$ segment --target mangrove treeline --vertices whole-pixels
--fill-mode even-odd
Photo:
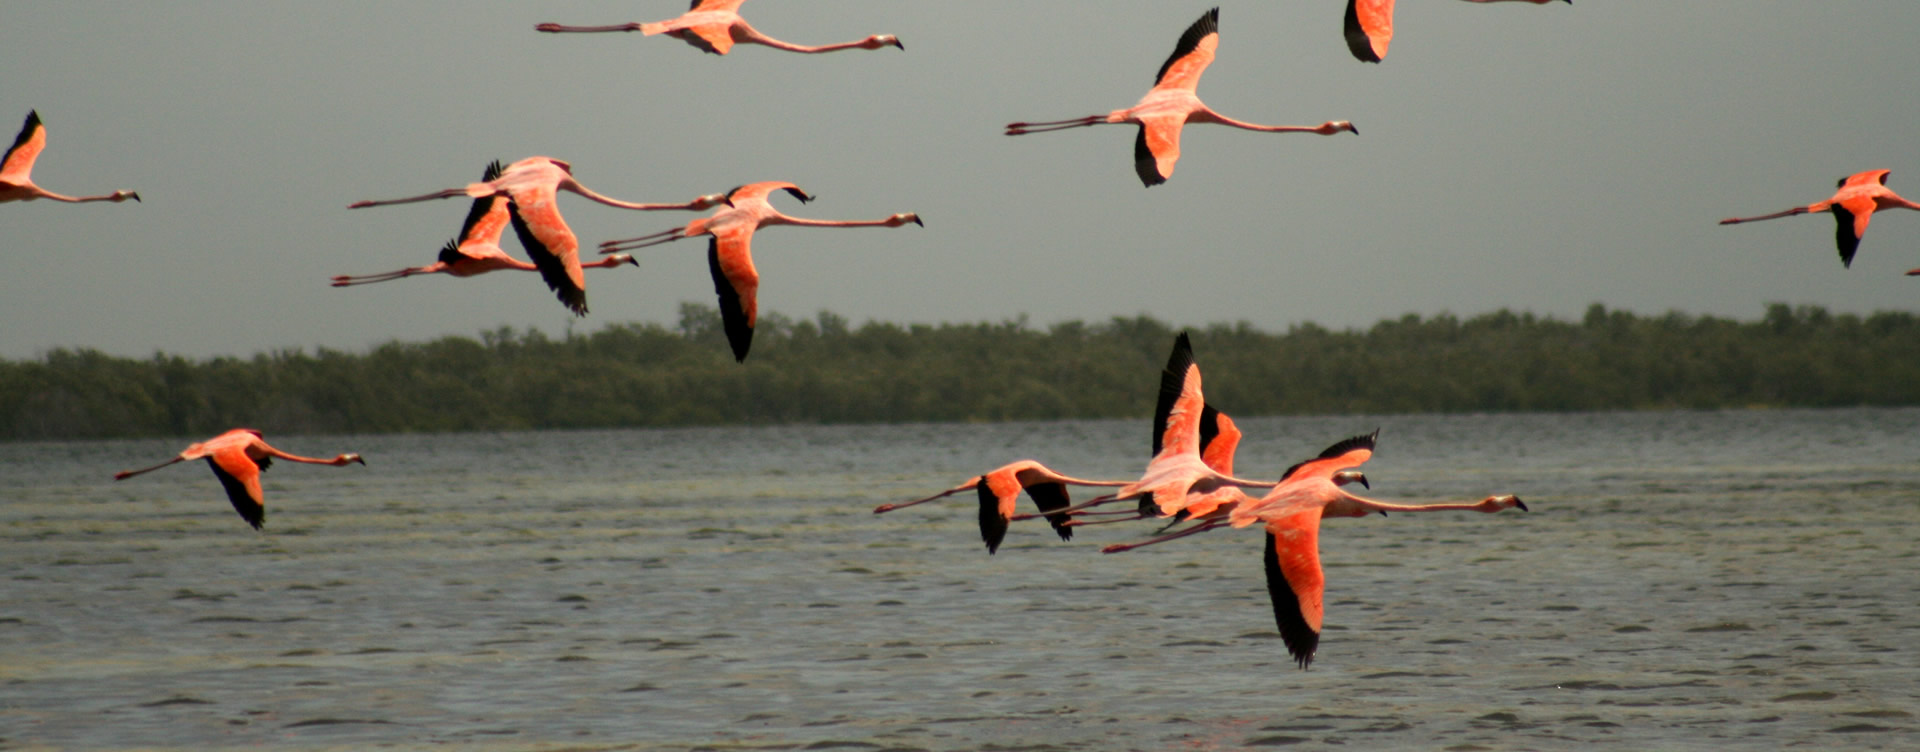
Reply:
[[[89,350],[55,350],[33,361],[0,361],[0,438],[14,440],[209,435],[240,424],[278,433],[390,432],[800,423],[971,421],[1147,416],[1155,403],[1158,376],[1177,330],[1148,316],[1033,328],[1024,322],[903,326],[872,322],[855,327],[830,312],[805,321],[764,314],[746,364],[731,360],[717,310],[687,303],[677,326],[614,324],[592,334],[556,338],[511,328],[420,343],[391,342],[364,352],[284,350],[246,358],[116,357]],[[1190,329],[1210,402],[1235,415],[1894,405],[1920,405],[1920,316],[1902,312],[1833,315],[1821,308],[1772,304],[1757,322],[1685,315],[1640,316],[1593,305],[1579,322],[1502,310],[1470,318],[1405,316],[1356,330],[1334,331],[1309,323],[1271,334],[1241,323]]]

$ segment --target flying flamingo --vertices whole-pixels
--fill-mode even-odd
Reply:
[[[1219,124],[1249,130],[1271,132],[1311,132],[1326,135],[1343,132],[1359,133],[1348,121],[1329,121],[1318,126],[1261,125],[1232,119],[1213,111],[1198,98],[1195,90],[1200,77],[1214,58],[1218,42],[1217,23],[1219,12],[1217,7],[1202,15],[1181,37],[1174,52],[1157,74],[1155,86],[1131,108],[1076,119],[1042,122],[1017,122],[1006,125],[1006,135],[1013,136],[1096,125],[1134,123],[1140,127],[1135,146],[1136,173],[1148,188],[1170,179],[1180,155],[1179,139],[1186,122]]]
[[[1071,506],[1067,486],[1118,487],[1127,485],[1128,481],[1093,481],[1062,475],[1034,460],[1025,459],[1013,462],[940,493],[911,501],[879,505],[873,512],[877,514],[929,502],[968,490],[976,490],[980,501],[979,521],[983,540],[992,555],[1003,540],[1011,520],[1045,517],[1063,541],[1071,539],[1074,526],[1100,523],[1072,519],[1070,515],[1054,511]],[[1228,416],[1209,406],[1204,409],[1201,429],[1202,455],[1209,467],[1226,474],[1231,473],[1234,452],[1242,435]],[[1023,488],[1041,511],[1039,515],[1016,515],[1018,496]]]
[[[116,473],[114,477],[117,481],[169,466],[182,461],[204,458],[224,487],[233,506],[242,518],[257,530],[262,528],[265,514],[263,493],[260,483],[260,474],[271,465],[271,459],[277,458],[295,462],[341,466],[351,463],[365,464],[364,459],[356,453],[341,454],[331,459],[309,458],[286,453],[267,444],[258,430],[244,428],[235,428],[206,441],[192,444],[173,459],[147,468]]]
[[[1057,512],[1067,514],[1115,501],[1139,500],[1139,513],[1132,520],[1152,515],[1172,517],[1195,503],[1219,504],[1217,500],[1232,496],[1222,490],[1229,487],[1270,488],[1276,483],[1240,478],[1217,470],[1204,459],[1201,450],[1203,418],[1207,410],[1201,388],[1200,370],[1194,362],[1189,337],[1183,332],[1178,335],[1168,363],[1163,372],[1155,418],[1155,454],[1140,479],[1124,485],[1111,494]],[[1237,444],[1238,430],[1234,429],[1232,441]]]
[[[1071,540],[1072,532],[1067,515],[1048,513],[1070,506],[1067,486],[1117,487],[1126,485],[1127,481],[1106,481],[1079,479],[1061,474],[1034,460],[1022,459],[998,468],[938,494],[906,502],[883,504],[873,511],[877,514],[929,502],[968,490],[977,490],[980,505],[979,520],[982,538],[990,554],[995,553],[1005,536],[1016,509],[1019,493],[1023,489],[1052,525],[1062,540]]]
[[[813,227],[898,227],[908,223],[925,226],[915,213],[898,213],[880,221],[834,221],[796,218],[783,214],[771,206],[767,197],[775,190],[784,190],[804,203],[815,199],[797,186],[788,182],[770,181],[742,185],[725,194],[726,207],[709,216],[693,220],[684,227],[638,237],[601,243],[602,253],[635,249],[702,235],[710,235],[708,258],[726,334],[737,362],[745,362],[757,317],[757,290],[759,279],[749,250],[754,231],[774,224]]]
[[[442,273],[461,278],[502,270],[538,271],[537,265],[509,256],[498,244],[512,212],[512,201],[508,196],[496,194],[475,200],[458,238],[448,241],[433,264],[407,268],[387,273],[359,276],[337,275],[332,278],[331,286],[341,287],[393,280],[416,275]],[[620,254],[595,262],[581,264],[582,268],[613,268],[621,264],[639,264],[631,256]],[[497,179],[502,172],[500,164],[497,160],[489,165],[483,177],[484,182]]]
[[[557,191],[564,189],[605,205],[634,210],[701,210],[725,201],[721,195],[707,195],[683,204],[643,204],[612,199],[586,188],[573,178],[569,162],[536,156],[512,163],[495,179],[409,198],[354,202],[349,209],[442,199],[465,195],[476,199],[503,194],[511,198],[516,210],[510,214],[516,230],[548,285],[576,316],[583,316],[588,312],[581,264],[578,259],[578,241],[558,211]]]
[[[1362,517],[1372,513],[1461,510],[1494,513],[1513,508],[1529,510],[1516,495],[1490,496],[1478,502],[1407,505],[1369,499],[1348,493],[1342,486],[1353,481],[1366,485],[1364,474],[1354,469],[1371,457],[1377,437],[1377,431],[1335,443],[1316,458],[1290,467],[1279,484],[1255,503],[1236,506],[1224,517],[1215,516],[1175,533],[1133,544],[1106,546],[1103,553],[1115,553],[1182,537],[1225,525],[1240,528],[1262,521],[1268,534],[1264,554],[1270,596],[1283,642],[1303,670],[1309,666],[1316,648],[1323,620],[1324,575],[1320,563],[1317,539],[1320,520],[1325,517]]]
[[[1351,52],[1358,59],[1364,62],[1380,63],[1386,55],[1393,33],[1394,0],[1348,0],[1345,18],[1344,35]],[[1538,5],[1544,5],[1554,0],[1466,0],[1477,3],[1506,2],[1525,2]],[[1563,0],[1570,5],[1572,0]]]
[[[1874,212],[1883,209],[1897,208],[1920,210],[1920,206],[1901,197],[1885,186],[1890,170],[1880,169],[1857,173],[1838,181],[1838,191],[1828,199],[1808,205],[1761,216],[1722,219],[1719,224],[1727,225],[1808,213],[1831,212],[1836,220],[1836,246],[1844,267],[1849,268]],[[1920,275],[1920,269],[1913,269],[1907,275]]]
[[[133,191],[118,191],[105,195],[74,197],[50,192],[36,185],[30,178],[34,163],[46,146],[46,130],[36,110],[30,110],[21,130],[0,163],[0,203],[15,201],[30,201],[42,198],[69,203],[108,201],[119,203],[129,199],[140,201],[139,195]]]
[[[904,46],[894,35],[873,35],[859,41],[817,46],[798,45],[771,38],[755,30],[737,11],[746,0],[694,0],[688,13],[667,21],[651,23],[632,23],[603,26],[569,26],[551,23],[537,24],[535,30],[552,33],[573,32],[625,32],[640,31],[646,37],[664,33],[682,40],[708,53],[726,55],[735,43],[759,44],[782,50],[803,53],[821,53],[854,48],[873,50],[890,45],[904,50]]]

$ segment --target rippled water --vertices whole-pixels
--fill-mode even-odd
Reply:
[[[1328,574],[1327,625],[1312,671],[1294,669],[1277,637],[1263,579],[1258,530],[1224,531],[1119,555],[1097,554],[1100,544],[1145,537],[1151,526],[1101,525],[1064,544],[1042,526],[1017,525],[996,557],[983,551],[968,496],[876,517],[873,505],[931,493],[1013,458],[1036,457],[1075,475],[1124,477],[1145,463],[1145,421],[339,437],[271,436],[293,453],[365,452],[366,468],[277,464],[267,476],[267,533],[248,530],[200,463],[114,484],[111,472],[163,460],[187,440],[0,445],[0,748],[841,749],[1546,749],[1598,745],[1627,749],[1920,749],[1920,409],[1248,419],[1237,470],[1267,476],[1343,437],[1382,426],[1380,449],[1367,468],[1376,496],[1408,501],[1519,493],[1535,511],[1330,520],[1321,539]]]

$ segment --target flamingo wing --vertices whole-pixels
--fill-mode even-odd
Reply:
[[[27,181],[35,161],[46,144],[45,129],[35,109],[31,110],[14,142],[0,161],[0,182],[21,184]]]
[[[1215,57],[1218,41],[1217,24],[1220,10],[1216,7],[1205,13],[1184,32],[1178,42],[1174,51],[1156,75],[1155,88],[1176,88],[1190,91],[1195,89],[1202,74]]]
[[[1371,457],[1379,433],[1377,428],[1374,432],[1345,439],[1329,447],[1314,459],[1297,463],[1286,470],[1281,477],[1282,482],[1294,479],[1297,474],[1301,480],[1317,477],[1330,480],[1336,472],[1363,464]]]
[[[224,487],[228,497],[236,512],[256,530],[261,529],[264,521],[264,496],[259,480],[261,471],[270,465],[272,459],[264,457],[256,460],[248,456],[243,445],[231,445],[218,450],[204,457]]]
[[[1065,508],[1071,505],[1068,489],[1064,483],[1052,481],[1045,481],[1024,486],[1025,490],[1040,512],[1045,513]],[[1065,525],[1071,518],[1066,514],[1047,514],[1045,518],[1063,541],[1072,540],[1072,528]]]
[[[584,316],[587,312],[584,275],[579,263],[577,239],[558,212],[553,191],[526,191],[524,197],[516,196],[509,206],[510,219],[518,237],[549,288],[555,292],[558,299],[578,316]]]
[[[1150,187],[1166,182],[1172,175],[1180,155],[1180,135],[1186,120],[1185,113],[1142,116],[1135,147],[1136,172],[1145,186]]]
[[[1378,63],[1386,56],[1393,32],[1392,23],[1394,0],[1349,0],[1346,11],[1344,32],[1346,41],[1352,54],[1360,61]]]
[[[1155,458],[1165,454],[1198,454],[1200,442],[1200,424],[1204,406],[1199,370],[1194,361],[1189,338],[1183,331],[1178,337],[1162,377],[1154,427],[1153,450]]]
[[[738,225],[727,228],[715,228],[710,239],[708,260],[726,335],[737,362],[744,362],[751,344],[754,326],[757,320],[757,288],[759,278],[750,254],[750,243],[754,228],[750,225]]]
[[[1324,574],[1320,563],[1317,540],[1319,517],[1317,510],[1310,510],[1266,522],[1267,536],[1264,559],[1269,592],[1273,605],[1278,628],[1290,654],[1303,670],[1309,666],[1316,648],[1323,620]]]
[[[1869,195],[1861,194],[1833,204],[1831,210],[1836,220],[1836,246],[1844,267],[1850,268],[1851,262],[1856,254],[1862,238],[1870,223],[1872,214],[1877,207],[1874,198]]]
[[[979,522],[982,539],[990,554],[996,553],[998,547],[1003,541],[1010,524],[1010,517],[1014,513],[1020,488],[1017,482],[1010,474],[990,473],[980,477],[976,485],[979,502]]]
[[[1200,425],[1200,450],[1203,461],[1208,467],[1223,475],[1233,475],[1233,457],[1242,436],[1230,417],[1207,404],[1203,409]]]

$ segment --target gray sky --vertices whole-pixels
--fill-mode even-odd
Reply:
[[[1592,0],[1547,6],[1404,0],[1390,56],[1378,66],[1352,60],[1340,36],[1343,3],[1222,0],[1221,47],[1198,92],[1217,111],[1252,122],[1302,124],[1349,118],[1362,135],[1261,134],[1213,126],[1188,127],[1176,176],[1148,190],[1133,175],[1131,125],[1006,138],[1005,122],[1069,118],[1129,106],[1144,93],[1183,29],[1213,3],[1157,0],[753,0],[742,9],[759,30],[787,41],[822,44],[893,32],[907,48],[802,56],[750,45],[718,58],[666,37],[537,34],[536,22],[598,24],[669,19],[685,0],[542,2],[105,2],[9,3],[0,18],[0,126],[7,140],[34,107],[51,130],[35,179],[66,194],[138,189],[144,204],[0,204],[0,250],[12,263],[0,283],[0,358],[31,358],[53,347],[90,347],[116,354],[246,355],[279,348],[347,349],[511,326],[563,333],[571,317],[533,274],[498,273],[465,281],[438,276],[334,290],[326,278],[428,263],[465,217],[466,200],[348,211],[349,201],[410,195],[476,180],[486,162],[544,155],[571,161],[581,182],[615,198],[665,203],[758,180],[789,180],[820,196],[812,205],[774,201],[796,216],[860,220],[917,210],[927,228],[841,230],[772,227],[755,238],[762,311],[896,322],[999,321],[1027,313],[1034,325],[1146,313],[1180,326],[1243,320],[1273,331],[1306,320],[1341,329],[1407,313],[1473,315],[1502,307],[1575,319],[1592,301],[1651,315],[1671,310],[1752,319],[1773,301],[1855,312],[1920,309],[1920,215],[1879,214],[1850,271],[1837,263],[1829,215],[1719,228],[1719,218],[1775,211],[1825,198],[1842,175],[1888,167],[1893,189],[1920,200],[1919,3],[1854,0]],[[681,301],[714,302],[701,241],[642,250],[640,269],[588,270],[590,314],[576,332],[630,320],[673,324]],[[561,208],[585,245],[677,226],[695,213],[622,211],[563,194]]]

